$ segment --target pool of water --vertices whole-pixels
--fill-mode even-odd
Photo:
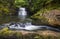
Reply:
[[[0,17],[0,25],[5,23],[14,22],[19,22],[21,20],[16,16],[4,16]]]

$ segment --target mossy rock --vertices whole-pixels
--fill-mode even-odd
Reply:
[[[60,25],[60,10],[58,9],[49,10],[50,11],[47,10],[43,12],[40,11],[36,13],[38,13],[32,16],[32,19],[35,20],[35,22],[40,24],[42,23],[42,24],[47,24],[47,25],[57,26],[57,25]],[[36,20],[38,21],[36,22]],[[40,21],[41,21],[41,22]],[[40,23],[39,22],[40,22]]]

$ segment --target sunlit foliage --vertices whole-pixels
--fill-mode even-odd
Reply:
[[[0,0],[0,16],[5,15],[9,15],[10,13],[14,13],[15,12],[14,9],[15,8],[14,4],[14,0]]]

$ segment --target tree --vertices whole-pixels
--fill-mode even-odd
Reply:
[[[8,14],[16,12],[14,10],[15,6],[14,8],[14,1],[16,0],[0,0],[0,16],[4,15],[8,15]]]

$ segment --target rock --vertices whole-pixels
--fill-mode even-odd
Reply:
[[[45,13],[45,17],[48,19],[48,23],[51,25],[56,25],[54,26],[59,25],[60,25],[60,10],[53,10],[49,11],[46,15]]]
[[[23,35],[31,35],[38,34],[44,36],[59,36],[60,34],[59,32],[52,31],[48,30],[42,31],[35,31],[37,32],[31,31],[24,31],[20,30],[22,31],[16,31],[14,32],[19,32]]]
[[[32,19],[34,19],[35,20],[34,23],[37,22],[37,24],[47,24],[47,25],[57,26],[57,25],[60,25],[60,10],[54,9],[54,10],[46,11],[46,12],[40,12],[40,11],[36,14],[34,16],[32,16]],[[36,21],[37,20],[37,21]]]

